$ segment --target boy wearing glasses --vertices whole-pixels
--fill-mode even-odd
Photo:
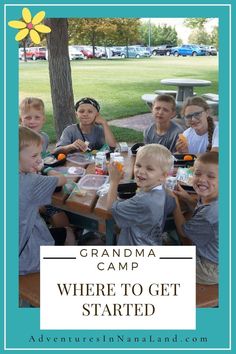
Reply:
[[[210,109],[207,103],[203,98],[195,96],[187,99],[183,106],[182,110],[182,114],[185,120],[186,125],[190,127],[182,133],[186,139],[184,140],[180,138],[177,141],[176,146],[176,150],[180,153],[189,153],[194,154],[199,153],[203,153],[207,151],[218,151],[218,124],[215,124],[212,117],[210,115]]]

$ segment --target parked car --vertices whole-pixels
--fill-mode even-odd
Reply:
[[[77,60],[84,59],[84,55],[79,48],[79,46],[75,45],[71,45],[68,47],[69,53],[69,59],[72,60]]]
[[[150,57],[150,55],[149,51],[146,50],[141,47],[128,47],[128,52],[127,54],[127,49],[125,46],[122,51],[121,56],[123,58],[129,57],[130,58],[137,58],[146,57]]]
[[[206,50],[198,45],[194,44],[187,44],[180,46],[171,48],[171,54],[172,54],[177,57],[180,55],[183,56],[202,56],[206,55]]]
[[[112,48],[108,48],[111,50],[112,56],[118,56],[120,57],[122,53],[123,49],[122,47],[110,47]]]
[[[96,58],[106,58],[107,54],[106,56],[105,48],[103,47],[95,47],[95,54]]]
[[[21,60],[23,59],[23,55],[22,55],[24,52],[24,48],[19,48],[18,51],[18,59]]]
[[[217,54],[217,50],[214,46],[202,45],[200,47],[206,50],[206,55],[211,56],[216,56]]]
[[[93,58],[93,54],[92,47],[84,46],[76,46],[78,45],[74,46],[78,48],[77,49],[83,53],[85,59],[89,59]]]
[[[174,45],[165,44],[167,45],[161,45],[153,49],[152,50],[152,55],[156,56],[157,55],[165,55],[169,56],[171,52],[171,48],[175,47],[174,46]]]
[[[46,48],[44,47],[28,47],[30,48],[26,48],[26,59],[37,60],[39,59],[46,60]],[[21,59],[24,60],[24,51],[25,50],[21,51]]]

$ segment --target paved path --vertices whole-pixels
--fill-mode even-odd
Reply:
[[[108,122],[109,125],[120,127],[133,129],[139,131],[143,131],[147,128],[146,127],[150,125],[152,121],[152,115],[151,113],[147,113],[145,114],[137,115],[130,117],[119,119],[113,120]]]
[[[145,113],[147,114],[143,114],[125,118],[113,120],[108,122],[109,125],[114,126],[126,128],[130,128],[139,131],[144,131],[153,121],[152,114],[150,113]],[[174,121],[185,128],[184,124],[184,120],[180,118],[173,118]]]

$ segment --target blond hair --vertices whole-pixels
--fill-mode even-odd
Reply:
[[[42,139],[40,135],[34,131],[26,127],[20,126],[19,127],[19,151],[23,151],[21,150],[32,145],[38,145],[42,144]]]
[[[164,173],[168,173],[171,169],[173,166],[173,157],[171,153],[165,146],[158,144],[147,144],[147,145],[140,147],[137,152],[137,157],[154,158],[155,158],[156,162],[160,167],[160,168],[163,172]]]
[[[21,102],[19,107],[19,111],[20,117],[24,114],[25,114],[32,108],[36,109],[37,110],[42,112],[45,117],[45,108],[44,103],[40,98],[32,97],[25,97]]]

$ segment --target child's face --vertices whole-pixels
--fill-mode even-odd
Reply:
[[[160,124],[164,123],[168,123],[175,115],[175,111],[171,103],[162,101],[158,101],[154,103],[152,110],[153,115],[155,119],[156,123],[160,123]]]
[[[198,135],[201,135],[206,133],[208,129],[208,125],[207,118],[209,112],[204,110],[202,107],[195,105],[190,105],[192,106],[187,106],[184,113],[186,124],[194,129]],[[195,115],[192,114],[196,113],[195,114]]]
[[[30,172],[37,172],[38,168],[42,161],[41,156],[42,148],[42,144],[36,145],[37,144],[33,144],[29,146],[24,148],[20,151],[19,162],[20,171],[25,173]]]
[[[147,191],[150,190],[155,187],[162,184],[165,181],[166,175],[161,169],[157,160],[155,157],[146,156],[142,155],[140,156],[137,154],[136,160],[134,168],[134,176],[138,187],[142,189],[143,191]]]
[[[201,198],[203,202],[210,202],[218,197],[218,165],[211,163],[203,163],[199,161],[196,161],[194,165],[194,167],[193,186],[196,192]]]
[[[81,104],[78,108],[76,112],[76,114],[82,125],[89,125],[93,124],[93,123],[96,118],[98,114],[98,112],[96,108],[90,104]]]
[[[20,116],[22,126],[24,126],[33,130],[37,132],[40,132],[45,121],[45,117],[43,112],[32,107],[26,112],[21,114],[21,118]]]

